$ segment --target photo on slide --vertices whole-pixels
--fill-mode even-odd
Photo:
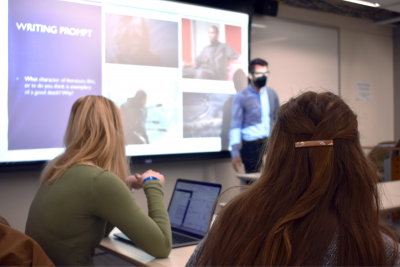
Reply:
[[[106,27],[106,63],[165,67],[178,68],[178,23],[174,22],[115,14],[106,13],[106,17],[105,21]]]
[[[179,126],[179,111],[181,106],[179,90],[177,82],[163,82],[163,91],[160,91],[158,86],[152,86],[146,79],[142,80],[133,78],[126,80],[115,79],[108,82],[109,86],[107,96],[110,99],[120,108],[124,133],[127,145],[131,145],[152,144],[162,142],[166,142],[170,139],[176,139],[177,136],[181,136],[181,126]]]
[[[8,35],[8,65],[9,69],[8,84],[8,150],[59,148],[63,147],[63,138],[72,105],[79,98],[86,95],[102,95],[101,79],[102,69],[101,30],[101,7],[61,1],[37,0],[9,0]]]
[[[242,38],[241,27],[223,24],[188,19],[182,18],[182,58],[183,62],[182,77],[185,78],[218,80],[231,81],[233,75],[237,69],[242,68],[240,61],[240,57],[242,53]]]
[[[186,138],[215,137],[220,137],[221,135],[223,115],[223,109],[224,103],[228,101],[234,95],[229,94],[199,93],[185,92],[183,94],[183,106],[182,110],[183,114],[183,137]]]

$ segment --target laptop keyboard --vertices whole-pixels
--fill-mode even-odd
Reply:
[[[192,238],[182,235],[172,232],[172,245],[176,245],[186,243],[198,241],[197,239]]]

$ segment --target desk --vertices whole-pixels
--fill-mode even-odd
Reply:
[[[184,266],[192,254],[196,247],[196,245],[172,249],[171,253],[168,258],[158,259],[146,253],[140,249],[128,243],[120,241],[112,235],[115,233],[121,232],[116,228],[111,232],[109,237],[105,237],[100,244],[100,247],[136,265],[143,266],[149,266],[154,267],[158,266],[165,267],[179,267]],[[378,183],[378,191],[381,197],[381,211],[390,212],[400,210],[400,181],[395,181]],[[255,180],[259,178],[259,173],[253,173],[251,174],[239,174],[236,176],[240,179]],[[227,203],[220,203],[221,207]]]
[[[387,196],[381,196],[381,210],[386,212],[390,212],[399,211],[400,209],[400,196],[389,196],[385,195]]]
[[[243,180],[255,180],[259,178],[260,177],[260,173],[248,173],[244,174],[236,174],[236,177]]]
[[[239,180],[240,178],[240,185],[245,185],[249,183],[251,181],[257,180],[260,176],[260,173],[248,173],[244,174],[236,174],[236,176]]]
[[[400,180],[396,180],[398,181],[394,181],[384,182],[378,183],[378,190],[380,190],[380,193],[383,194],[393,196],[399,196],[400,198]]]
[[[396,181],[384,182],[378,183],[378,191],[380,195],[381,201],[381,208],[383,211],[390,212],[396,211],[400,210],[400,180]]]
[[[100,248],[117,255],[127,261],[139,266],[164,267],[181,267],[185,266],[193,252],[196,247],[196,245],[172,249],[172,250],[168,258],[156,258],[148,254],[142,250],[126,242],[120,241],[113,235],[121,231],[115,227],[108,237],[103,238],[100,244]]]

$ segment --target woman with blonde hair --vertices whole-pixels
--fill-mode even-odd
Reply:
[[[160,174],[150,170],[141,175],[128,176],[128,166],[125,154],[125,143],[119,110],[113,102],[101,96],[86,96],[79,99],[73,104],[64,139],[65,147],[65,152],[48,163],[42,174],[40,187],[31,205],[25,233],[38,242],[56,266],[69,266],[92,265],[95,248],[104,236],[108,236],[111,230],[116,226],[136,244],[148,253],[156,257],[167,257],[171,249],[171,229],[168,214],[164,204],[162,187],[164,183],[164,177]],[[148,201],[149,216],[140,209],[126,184],[138,189],[143,187]]]
[[[279,108],[277,114],[278,118],[267,143],[266,161],[260,178],[243,192],[234,198],[220,211],[207,236],[196,249],[186,266],[387,266],[391,265],[400,266],[398,239],[396,233],[383,224],[379,208],[380,202],[376,184],[378,180],[376,169],[363,152],[360,144],[357,117],[345,102],[339,97],[331,93],[306,92],[290,100]]]

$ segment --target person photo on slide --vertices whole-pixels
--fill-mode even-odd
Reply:
[[[228,61],[232,59],[239,59],[239,54],[234,51],[229,45],[225,43],[221,43],[219,40],[219,29],[215,26],[210,26],[208,30],[208,35],[210,43],[209,45],[203,48],[199,56],[196,57],[195,62],[191,63],[185,63],[183,70],[183,78],[209,79],[216,80],[227,80],[228,74]]]

